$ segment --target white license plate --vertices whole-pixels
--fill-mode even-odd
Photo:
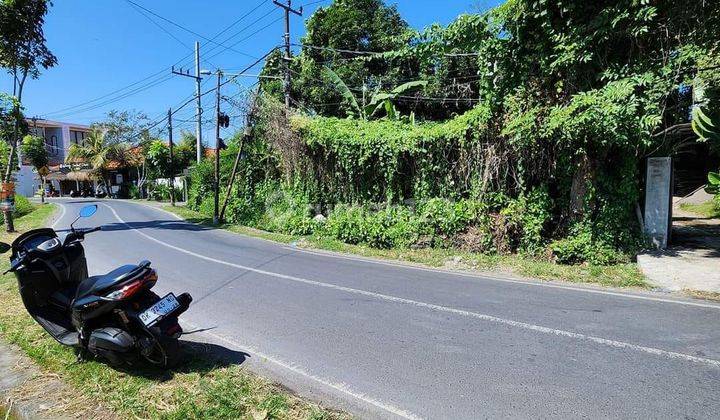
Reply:
[[[143,312],[139,315],[140,320],[147,326],[150,326],[160,319],[176,310],[180,305],[175,296],[172,293],[167,295],[148,309]]]

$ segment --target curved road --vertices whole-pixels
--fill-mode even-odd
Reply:
[[[720,305],[701,301],[676,299],[659,294],[645,294],[458,274],[305,250],[189,224],[162,210],[126,201],[98,200],[99,212],[91,219],[82,219],[76,226],[104,225],[106,230],[87,237],[86,244],[90,274],[102,274],[121,264],[150,259],[159,272],[158,293],[189,291],[196,300],[182,319],[188,328],[215,328],[191,337],[250,354],[244,365],[322,403],[368,418],[608,417],[715,418],[720,412]],[[53,224],[57,230],[66,229],[86,200],[55,200],[62,207]]]

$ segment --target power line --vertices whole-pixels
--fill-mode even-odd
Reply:
[[[272,21],[248,35],[230,45],[231,48],[238,44],[248,39],[266,29],[277,22],[282,20],[282,16]],[[209,58],[214,58],[226,50],[221,50],[210,56]],[[242,31],[236,33],[233,37],[242,32]],[[266,16],[270,14],[270,13],[263,15]],[[271,12],[275,12],[274,8]]]
[[[82,108],[57,114],[52,118],[61,118],[94,110],[134,95],[145,91],[173,79],[171,76],[165,76],[147,83],[130,91],[109,99],[105,101]]]
[[[475,98],[451,97],[438,97],[424,96],[398,95],[394,98],[399,99],[435,102],[441,101],[442,102],[479,102],[482,100]],[[310,77],[310,79],[322,86],[335,88],[335,85],[328,83],[323,80],[314,77]],[[363,87],[352,87],[348,86],[349,90],[354,92],[363,93]],[[304,76],[298,72],[291,69],[289,70],[299,76]]]
[[[291,44],[299,47],[321,50],[343,53],[350,54],[370,56],[380,56],[394,51],[377,52],[375,51],[365,51],[346,49],[335,48],[322,46],[318,46],[309,44]],[[474,52],[460,52],[456,53],[444,53],[441,55],[448,57],[477,56],[478,56],[482,53]]]
[[[136,3],[132,0],[125,0],[128,2],[136,6],[158,18],[163,20],[179,28],[200,38],[206,41],[220,46],[235,52],[239,54],[247,56],[252,58],[256,58],[256,57],[241,51],[236,50],[231,47],[226,46],[202,35],[184,26],[177,23],[154,12]]]
[[[246,31],[264,19],[264,18],[273,13],[277,10],[274,8],[270,8],[265,14],[261,16],[256,19],[251,23],[240,30],[222,40],[221,42],[223,45],[232,39]],[[210,53],[219,48],[219,45],[214,45],[205,52],[206,54]],[[224,49],[212,56],[213,57],[226,50]],[[258,9],[258,6],[252,10],[254,11]],[[234,44],[229,46],[232,47],[238,43]],[[264,1],[259,5],[265,4]],[[230,28],[229,26],[223,33]]]
[[[131,2],[126,0],[131,6],[135,10],[164,32],[175,40],[183,46],[190,49],[190,47],[165,28],[159,24],[153,19]]]
[[[40,115],[47,117],[54,115],[59,115],[66,116],[75,114],[79,112],[69,112],[69,111],[84,107],[95,102],[102,100],[145,82],[162,74],[166,74],[167,68],[163,69],[149,75],[135,82],[112,91],[99,97],[71,106]],[[211,39],[215,39],[226,32],[253,13],[266,2],[261,0],[254,8],[242,16],[226,27]],[[193,53],[191,52],[183,57],[174,64],[175,66],[187,59]],[[80,112],[86,112],[91,109],[84,109]],[[271,12],[277,10],[272,7]],[[126,98],[128,96],[122,96],[120,99]],[[211,50],[218,47],[216,44]],[[226,39],[230,40],[234,35]],[[113,102],[105,103],[103,106]]]

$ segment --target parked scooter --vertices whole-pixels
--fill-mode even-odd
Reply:
[[[88,277],[87,263],[82,242],[87,234],[102,230],[102,227],[79,229],[72,227],[78,219],[91,217],[97,210],[97,205],[88,205],[81,209],[63,242],[52,228],[37,229],[22,234],[12,243],[11,267],[8,271],[16,274],[22,301],[30,314],[58,343],[76,348],[79,359],[85,358],[89,354],[103,358],[115,367],[128,367],[144,360],[161,367],[171,367],[179,362],[181,355],[178,339],[183,332],[177,317],[189,308],[192,298],[187,292],[177,296],[171,293],[161,298],[151,290],[159,277],[148,260],[135,265],[124,265],[104,275]]]

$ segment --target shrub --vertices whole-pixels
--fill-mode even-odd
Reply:
[[[477,217],[483,206],[480,202],[469,200],[463,200],[455,202],[446,199],[438,198],[432,198],[422,205],[420,214],[424,228],[429,234],[451,236],[468,228],[470,224],[476,221]]]
[[[515,200],[510,200],[509,204],[501,211],[501,215],[506,217],[507,228],[512,243],[507,247],[511,250],[518,250],[527,254],[536,255],[543,251],[545,247],[547,234],[545,230],[551,218],[552,201],[545,188],[533,189],[528,195],[522,194]]]
[[[15,209],[14,213],[15,217],[20,217],[30,213],[34,210],[33,204],[25,197],[21,195],[15,195]]]
[[[137,185],[131,184],[128,189],[130,198],[134,199],[138,199],[142,198],[140,188],[139,189]]]
[[[553,242],[549,245],[556,262],[562,264],[580,264],[584,262],[594,265],[607,265],[621,262],[626,259],[623,255],[612,247],[600,241],[594,241],[591,234],[586,231]]]
[[[19,195],[15,195],[15,209],[13,213],[15,218],[21,217],[30,213],[36,208],[25,196]],[[4,223],[4,214],[0,211],[0,223]]]
[[[338,205],[329,216],[325,228],[326,233],[335,238],[351,244],[358,244],[365,241],[367,237],[366,230],[366,210],[360,207],[343,205]]]

